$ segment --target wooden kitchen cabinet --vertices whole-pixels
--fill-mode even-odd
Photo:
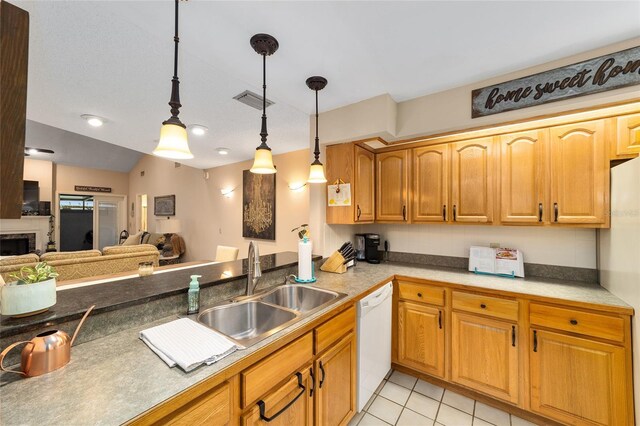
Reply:
[[[316,377],[316,425],[329,426],[346,425],[356,412],[356,362],[357,350],[355,333],[350,333],[328,350],[316,360],[314,370]]]
[[[441,144],[412,149],[413,168],[412,187],[412,201],[411,216],[412,222],[418,223],[429,222],[447,222],[450,213],[449,202],[449,164],[450,160],[448,144]]]
[[[549,215],[547,159],[548,155],[546,139],[548,134],[548,130],[535,130],[532,131],[501,135],[499,139],[500,148],[499,201],[501,223],[534,224],[543,224],[549,221]]]
[[[326,206],[326,223],[331,224],[373,223],[375,216],[375,154],[361,146],[351,143],[326,146],[326,169],[327,185],[333,185],[338,179],[351,185],[351,204],[347,206]]]
[[[297,371],[285,385],[277,388],[265,396],[250,410],[242,416],[241,422],[242,426],[261,425],[285,426],[292,425],[313,425],[313,394],[314,380],[310,373],[312,369],[310,365]]]
[[[375,218],[375,153],[356,145],[354,147],[354,160],[355,166],[353,192],[353,201],[355,204],[355,214],[354,221],[360,223],[373,222]]]
[[[443,312],[441,308],[411,302],[399,301],[398,306],[398,363],[414,368],[419,371],[443,378],[445,371],[445,336]]]
[[[621,116],[616,119],[617,129],[615,148],[615,156],[620,157],[633,157],[640,154],[640,113]]]
[[[627,416],[627,406],[631,392],[626,386],[628,382],[625,369],[625,349],[620,346],[561,333],[533,328],[531,332],[530,371],[531,392],[530,399],[532,412],[533,411],[571,425],[633,425],[633,416]]]
[[[495,187],[494,182],[494,174],[495,164],[493,151],[494,141],[493,137],[486,137],[451,144],[451,168],[452,172],[451,183],[451,195],[452,213],[451,220],[455,222],[472,223],[493,223],[493,208]]]
[[[605,119],[550,128],[550,145],[551,165],[550,169],[551,183],[550,191],[551,203],[551,223],[568,224],[608,224],[609,188],[609,158],[606,139]]]
[[[511,322],[453,311],[452,315],[451,348],[452,361],[451,368],[451,381],[466,386],[500,399],[513,403],[519,403],[519,357],[517,343],[517,325]]]
[[[409,164],[410,150],[400,150],[376,154],[376,213],[375,217],[376,221],[385,222],[401,222],[406,223],[409,218]]]

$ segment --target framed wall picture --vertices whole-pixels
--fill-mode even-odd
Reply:
[[[154,216],[175,216],[175,195],[168,195],[166,196],[162,196],[154,197]]]
[[[270,240],[275,240],[275,204],[276,200],[275,187],[276,174],[256,174],[252,173],[248,170],[243,170],[243,217],[242,236],[246,238],[250,238]]]

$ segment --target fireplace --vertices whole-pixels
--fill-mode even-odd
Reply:
[[[36,249],[36,233],[22,233],[20,234],[0,234],[0,256],[20,255],[34,252]]]

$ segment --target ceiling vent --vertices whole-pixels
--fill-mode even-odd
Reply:
[[[263,105],[263,97],[259,95],[248,90],[246,90],[232,98],[235,99],[242,103],[254,108],[258,110],[262,110]],[[274,102],[266,98],[266,108],[274,104]]]

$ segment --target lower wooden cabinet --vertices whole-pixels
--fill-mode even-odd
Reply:
[[[356,412],[356,359],[357,351],[355,334],[351,333],[327,351],[316,360],[314,371],[316,375],[316,425],[328,426],[341,425],[346,425]]]
[[[445,338],[442,309],[422,304],[400,301],[398,305],[398,363],[438,377],[444,377],[445,369]]]
[[[242,416],[241,424],[245,426],[269,424],[275,426],[302,425],[313,425],[313,395],[314,381],[311,375],[311,366],[307,366],[294,374],[288,382],[283,386],[275,389],[266,395],[250,410]]]
[[[627,403],[630,392],[626,387],[625,352],[624,347],[550,331],[532,329],[530,358],[531,410],[571,425],[624,425],[631,424],[627,415]]]
[[[517,344],[517,326],[511,322],[462,313],[452,312],[452,354],[451,381],[469,387],[503,400],[513,403],[519,403],[518,387],[519,358]]]

